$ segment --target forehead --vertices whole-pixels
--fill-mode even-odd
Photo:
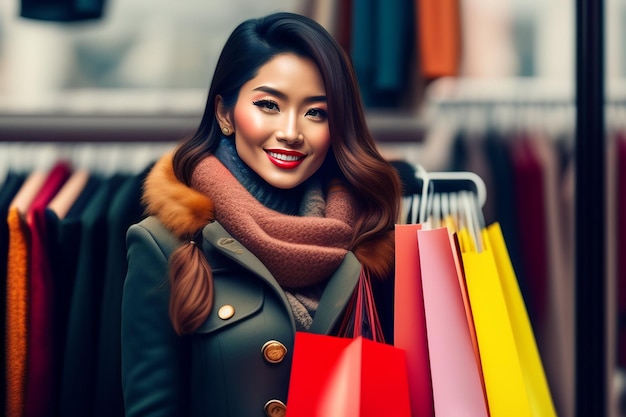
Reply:
[[[242,86],[242,91],[252,91],[264,86],[273,88],[281,91],[285,90],[293,92],[299,91],[317,95],[325,95],[325,89],[322,77],[318,67],[312,59],[291,53],[284,53],[276,56],[260,67],[255,77]]]

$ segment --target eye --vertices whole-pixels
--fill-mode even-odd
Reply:
[[[308,117],[315,120],[325,121],[327,119],[328,115],[326,110],[319,108],[313,108],[311,109],[310,109],[306,112],[305,117]]]
[[[279,112],[280,110],[277,103],[271,100],[263,99],[262,100],[258,100],[253,102],[253,106],[254,105],[264,110],[270,112]]]

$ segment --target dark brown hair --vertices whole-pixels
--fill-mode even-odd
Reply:
[[[348,57],[338,43],[320,24],[304,16],[282,12],[243,22],[232,33],[225,44],[216,66],[202,119],[196,133],[179,144],[174,155],[173,164],[177,178],[188,185],[196,165],[205,157],[215,152],[222,135],[215,116],[215,101],[218,94],[222,97],[226,106],[231,108],[235,105],[239,91],[243,84],[255,77],[260,67],[280,53],[292,53],[312,59],[317,65],[325,86],[328,106],[328,120],[331,139],[331,149],[320,171],[328,178],[338,178],[344,181],[359,201],[358,219],[354,229],[351,248],[392,231],[399,215],[401,187],[396,171],[380,154],[366,124],[362,103],[354,70]],[[201,291],[208,286],[191,284],[189,276],[206,283],[211,280],[211,271],[204,256],[194,256],[198,263],[193,269],[203,273],[172,274],[177,269],[171,268],[170,279],[172,290],[170,301],[170,314],[176,331],[180,333],[193,332],[208,315],[207,307],[212,304],[212,291]],[[179,265],[189,260],[181,260],[191,254],[183,248],[171,256],[171,265]],[[191,296],[186,292],[192,289],[203,292]]]

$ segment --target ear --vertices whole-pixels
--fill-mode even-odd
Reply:
[[[226,127],[231,131],[229,132],[234,132],[234,125],[232,115],[232,111],[225,106],[223,98],[218,94],[215,99],[215,116],[218,122],[221,130]]]

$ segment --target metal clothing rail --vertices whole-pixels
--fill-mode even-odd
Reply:
[[[202,117],[206,96],[205,89],[156,89],[152,90],[132,89],[76,89],[50,93],[39,98],[37,102],[27,99],[20,101],[0,95],[0,142],[22,141],[27,142],[174,142],[194,133]],[[381,142],[413,142],[419,139],[424,129],[421,118],[412,110],[387,112],[370,110],[366,115],[367,124],[375,138]]]
[[[121,114],[72,114],[44,113],[42,114],[0,114],[0,142],[22,141],[27,142],[175,142],[188,135],[193,134],[201,118],[201,114],[164,114],[156,113],[152,115]],[[365,115],[371,132],[377,141],[389,143],[406,143],[419,141],[424,133],[424,126],[420,118],[413,114],[383,114],[372,112]]]
[[[443,77],[432,82],[425,93],[426,103],[432,106],[482,106],[512,104],[522,105],[561,104],[576,105],[577,84],[575,79],[546,77],[503,77],[497,78]],[[614,78],[607,81],[604,100],[605,104],[614,105],[621,105],[626,104],[626,78]]]

